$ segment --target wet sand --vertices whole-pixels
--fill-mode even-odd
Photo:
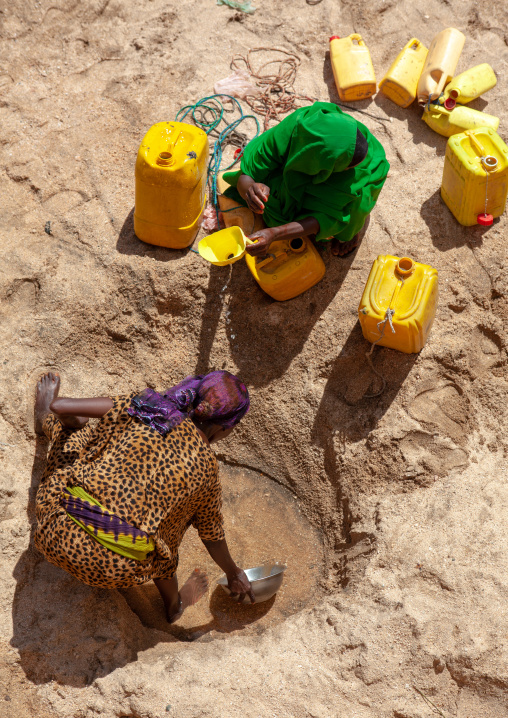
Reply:
[[[196,605],[188,609],[177,623],[171,626],[165,621],[163,605],[155,585],[151,584],[122,591],[123,596],[144,625],[165,631],[178,640],[191,641],[242,630],[259,632],[314,603],[319,594],[319,582],[323,569],[323,546],[319,535],[302,513],[295,497],[288,491],[270,479],[256,472],[221,464],[220,475],[223,488],[223,508],[226,534],[231,553],[241,568],[249,568],[266,563],[281,562],[288,566],[283,583],[277,595],[264,603],[237,605],[216,582],[223,574],[208,555],[194,528],[189,529],[180,547],[179,580],[182,584],[196,566],[207,572],[210,582],[208,594]]]

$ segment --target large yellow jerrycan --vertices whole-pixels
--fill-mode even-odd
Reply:
[[[448,28],[443,30],[434,37],[430,45],[424,66],[418,82],[417,91],[418,100],[419,104],[425,104],[431,100],[437,100],[453,76],[465,42],[465,35],[455,28]]]
[[[508,191],[508,147],[492,128],[480,128],[452,136],[447,144],[441,190],[441,196],[459,223],[466,226],[479,224],[488,226],[504,212]]]
[[[279,301],[289,300],[299,295],[319,282],[325,274],[325,265],[317,250],[311,241],[305,238],[297,238],[290,240],[281,240],[273,242],[270,246],[270,253],[265,257],[254,257],[247,253],[245,255],[246,262],[253,276],[263,290],[273,298]]]
[[[496,131],[499,126],[500,121],[498,117],[466,107],[457,104],[450,109],[438,104],[431,104],[424,110],[423,119],[429,127],[439,134],[446,137],[450,137],[455,134],[464,132],[466,130],[482,127],[490,127]]]
[[[376,91],[376,79],[369,51],[360,34],[352,34],[344,39],[337,36],[330,37],[330,58],[336,86],[340,99],[344,101],[352,101],[365,99],[371,97]]]
[[[476,66],[454,77],[447,86],[444,91],[444,98],[445,102],[449,98],[461,104],[465,104],[479,97],[497,84],[497,78],[491,66],[487,62]]]
[[[436,269],[406,257],[401,258],[389,255],[380,255],[373,263],[358,310],[363,336],[370,342],[408,353],[418,353],[426,342],[435,317],[438,298],[438,274]]]
[[[208,153],[208,138],[204,131],[192,125],[176,122],[160,122],[151,127],[144,137],[138,152],[135,170],[135,195],[134,230],[137,237],[146,243],[177,249],[185,248],[193,242],[199,228],[198,224],[205,206]]]
[[[416,98],[418,81],[420,77],[428,52],[427,48],[416,38],[411,38],[399,54],[384,77],[379,84],[379,88],[383,93],[387,97],[402,108],[408,107]]]

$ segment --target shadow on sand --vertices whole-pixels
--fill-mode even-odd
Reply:
[[[210,370],[209,360],[221,313],[225,310],[225,322],[227,338],[239,374],[248,376],[249,385],[256,387],[264,386],[283,375],[295,357],[299,354],[317,322],[338,293],[354,259],[354,253],[342,259],[330,256],[328,242],[320,249],[326,265],[326,273],[321,282],[298,297],[284,302],[279,302],[272,299],[259,288],[244,261],[225,267],[212,267],[207,291],[197,357],[196,370],[200,373]],[[281,327],[284,327],[284,345],[281,351]],[[225,285],[228,302],[223,301]]]
[[[189,248],[179,249],[171,249],[148,244],[138,239],[134,231],[134,206],[125,219],[117,240],[116,248],[120,254],[131,255],[136,255],[142,257],[149,257],[162,262],[168,262],[177,260],[190,251]]]

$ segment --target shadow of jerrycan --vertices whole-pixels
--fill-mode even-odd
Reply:
[[[419,263],[407,257],[401,258],[389,255],[381,255],[374,261],[358,308],[359,318],[364,338],[373,344],[377,344],[407,353],[418,353],[426,342],[435,317],[438,298],[438,275],[437,270],[428,265]]]

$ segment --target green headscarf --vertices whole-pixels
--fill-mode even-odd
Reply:
[[[240,171],[225,173],[224,178],[231,186],[225,194],[244,205],[246,204],[235,189],[240,175],[245,174],[270,187],[270,196],[265,206],[263,218],[267,226],[278,226],[313,215],[321,226],[316,239],[323,240],[335,236],[341,241],[348,241],[362,228],[366,218],[373,208],[386,178],[389,166],[382,146],[366,127],[345,113],[334,103],[316,102],[311,106],[296,110],[278,124],[250,142],[245,148]],[[357,128],[365,136],[369,147],[366,158],[356,167],[348,169],[355,150]]]

